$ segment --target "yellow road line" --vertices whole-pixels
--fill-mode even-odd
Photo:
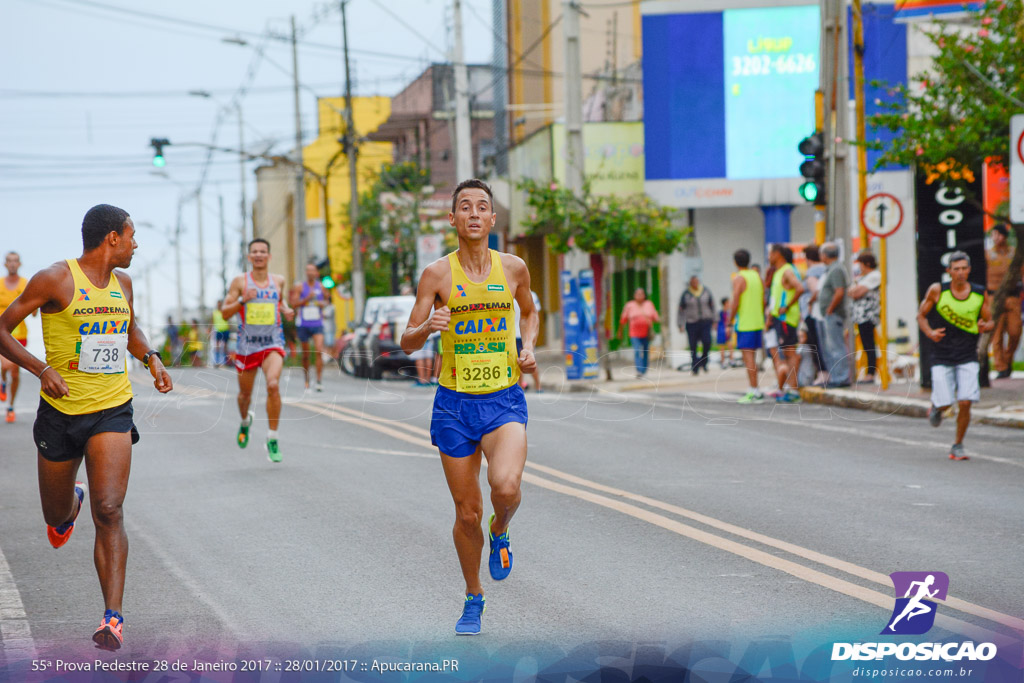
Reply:
[[[589,480],[550,467],[527,461],[526,467],[573,483],[630,500],[686,518],[739,537],[747,539],[884,586],[892,587],[889,576],[846,561],[719,520],[675,505]],[[952,609],[1000,624],[1018,631],[1024,631],[1024,620],[949,595],[943,603]],[[347,422],[359,423],[354,417],[370,420],[377,425],[363,425],[375,429],[386,424],[400,427],[408,432],[429,435],[428,430],[399,420],[394,420],[339,406],[332,406],[333,410],[345,413],[353,417],[337,417]],[[880,596],[881,603],[869,600],[873,604],[891,608],[893,599],[881,593],[870,591],[874,596]],[[524,480],[543,486],[540,482],[553,483],[524,472]],[[698,540],[731,552],[735,551],[702,538]],[[841,580],[808,569],[818,576],[835,581]],[[707,538],[732,543],[726,539],[708,534]],[[793,573],[784,567],[767,564],[774,568]],[[761,553],[764,558],[780,559],[766,553]],[[561,492],[570,495],[567,491],[580,491],[566,487]],[[402,433],[398,438],[414,443]],[[832,586],[826,586],[848,595],[853,595]],[[424,441],[425,448],[433,448],[428,441]],[[640,517],[651,523],[663,526],[652,520]],[[825,585],[817,580],[807,579],[820,585]],[[968,624],[954,619],[953,623]],[[736,544],[740,548],[748,547]]]
[[[757,563],[792,575],[803,580],[888,610],[892,608],[893,600],[891,596],[829,575],[797,563],[704,531],[631,504],[544,478],[524,471],[523,480],[546,489],[608,508]],[[783,541],[668,503],[589,480],[543,465],[527,462],[526,467],[557,478],[684,517],[727,533],[756,542],[881,585],[892,586],[888,576],[830,556]],[[402,421],[382,417],[340,406],[316,402],[299,401],[288,405],[340,421],[365,427],[408,443],[433,451],[428,430]],[[955,610],[1001,624],[1017,631],[1024,631],[1024,620],[950,596],[943,603]],[[939,613],[935,622],[948,630],[998,643],[1006,641],[1006,636]]]

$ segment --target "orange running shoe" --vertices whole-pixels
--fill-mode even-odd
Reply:
[[[120,649],[123,644],[123,637],[122,633],[123,619],[119,612],[107,609],[100,625],[93,635],[93,640],[99,649],[114,651]]]
[[[57,527],[47,526],[47,532],[48,540],[54,548],[59,548],[65,544],[69,539],[73,531],[77,517],[81,510],[83,503],[86,487],[84,483],[80,482],[76,482],[74,491],[78,499],[78,505],[71,520]]]
[[[12,407],[8,407],[6,414],[6,423],[15,423],[15,413]]]

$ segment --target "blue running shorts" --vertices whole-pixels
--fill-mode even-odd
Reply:
[[[516,383],[509,388],[488,394],[473,394],[461,393],[439,386],[435,395],[430,429],[431,441],[443,454],[459,458],[471,455],[476,451],[483,436],[508,423],[520,423],[526,426],[528,419],[527,406],[523,389]]]
[[[737,331],[737,349],[760,349],[763,345],[763,341],[762,330],[755,330],[753,331]]]

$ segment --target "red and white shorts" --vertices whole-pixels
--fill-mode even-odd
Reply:
[[[283,358],[285,357],[284,348],[273,347],[273,348],[264,349],[245,356],[235,356],[235,361],[236,369],[241,372],[261,367],[264,360],[270,353],[277,353]]]

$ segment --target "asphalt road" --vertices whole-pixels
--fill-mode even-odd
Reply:
[[[453,637],[463,587],[451,540],[453,508],[428,431],[432,391],[399,381],[372,382],[339,377],[332,367],[323,394],[303,392],[300,373],[288,370],[280,435],[283,463],[271,464],[261,449],[266,430],[260,394],[252,441],[245,451],[236,446],[235,380],[232,371],[174,370],[176,392],[160,397],[144,382],[136,381],[136,421],[140,429],[125,512],[131,545],[124,611],[127,658],[236,656],[296,651],[409,657],[421,650],[468,657],[475,651],[522,647],[533,652],[562,651],[601,641],[689,643],[876,638],[893,610],[893,571],[942,571],[950,576],[950,594],[929,637],[984,638],[1019,644],[1024,603],[1020,574],[1024,464],[1021,431],[975,425],[968,434],[968,463],[945,459],[953,425],[932,429],[926,421],[818,406],[737,406],[731,393],[528,394],[530,447],[521,507],[510,530],[516,568],[505,583],[485,582],[484,640]],[[39,385],[29,377],[19,397],[19,422],[0,426],[0,561],[0,626],[8,663],[28,655],[95,658],[89,637],[103,613],[92,559],[93,522],[84,514],[70,543],[58,551],[49,548],[39,507],[31,429]]]

